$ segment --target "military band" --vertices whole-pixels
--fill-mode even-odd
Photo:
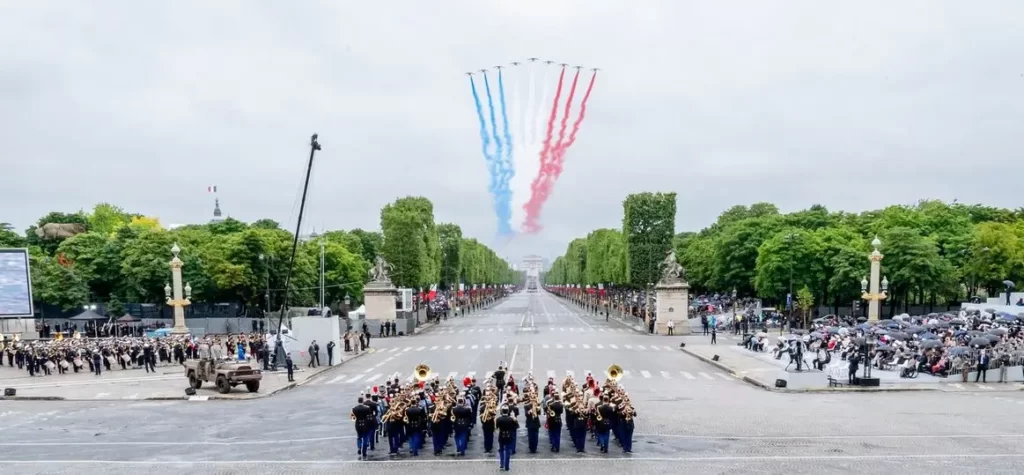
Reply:
[[[397,375],[389,378],[385,385],[367,388],[351,411],[357,434],[357,450],[361,458],[366,459],[381,435],[387,437],[390,456],[400,456],[407,442],[410,456],[418,456],[426,437],[431,437],[434,455],[439,456],[454,441],[454,456],[465,456],[476,422],[480,421],[484,453],[493,453],[496,433],[500,468],[508,470],[511,456],[516,453],[520,414],[524,419],[529,453],[537,453],[541,427],[546,428],[551,452],[560,453],[562,429],[566,429],[577,453],[585,453],[589,434],[601,453],[607,453],[613,440],[627,453],[631,453],[634,422],[636,411],[621,384],[622,369],[615,364],[607,370],[605,382],[601,384],[589,373],[581,385],[568,373],[560,386],[550,377],[543,388],[539,387],[530,373],[524,378],[520,387],[502,364],[480,388],[474,378],[465,378],[460,384],[450,377],[442,383],[425,364],[416,367],[413,382],[403,385]]]

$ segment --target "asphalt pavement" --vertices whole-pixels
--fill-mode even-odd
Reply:
[[[524,430],[512,470],[528,473],[649,473],[653,470],[698,473],[862,473],[866,470],[911,473],[1024,473],[1023,435],[1017,422],[1024,414],[1024,392],[821,394],[789,394],[768,392],[751,386],[678,350],[682,337],[649,336],[598,315],[589,314],[550,295],[520,293],[487,310],[449,319],[413,337],[371,340],[375,351],[310,380],[307,384],[269,398],[247,401],[0,401],[0,452],[5,473],[205,473],[414,473],[435,469],[450,473],[479,473],[498,469],[495,458],[482,453],[479,430],[470,441],[467,457],[425,455],[388,457],[385,439],[367,462],[357,459],[349,411],[359,392],[395,373],[408,378],[417,364],[426,362],[439,377],[473,375],[479,380],[505,360],[518,380],[530,370],[540,380],[553,373],[559,382],[569,370],[580,380],[588,370],[600,378],[609,364],[616,363],[628,372],[622,382],[638,411],[633,455],[625,455],[614,446],[609,454],[549,453],[542,430],[540,454],[526,454]]]

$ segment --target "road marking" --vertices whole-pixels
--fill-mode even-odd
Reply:
[[[632,349],[632,346],[630,345],[625,345],[623,346],[627,349]]]
[[[547,344],[544,344],[542,345],[543,349],[548,349],[551,347]]]
[[[442,349],[446,350],[450,350],[452,347],[452,345],[447,345]]]
[[[659,347],[655,345],[651,345],[650,348],[655,351],[660,351],[660,349]]]
[[[570,344],[569,346],[571,349],[575,349],[578,347],[574,344]]]
[[[366,374],[361,374],[355,376],[346,382],[349,383],[354,383],[360,380]]]
[[[686,379],[691,380],[695,380],[696,378],[690,373],[685,371],[681,371],[680,374],[682,374]]]
[[[340,375],[336,377],[327,382],[326,384],[334,384],[338,382],[347,377],[347,375]]]
[[[646,350],[646,348],[642,345],[638,345],[637,348],[639,350]]]
[[[140,394],[134,394],[125,398],[123,399],[138,399],[139,395]]]
[[[488,331],[489,332],[493,332],[494,330],[494,328],[488,328],[487,332]]]
[[[438,349],[440,347],[438,346],[432,346],[430,349],[430,351],[434,351]]]
[[[109,393],[101,392],[102,393],[98,393],[95,397],[95,399],[99,399],[110,395]]]
[[[588,344],[584,344],[582,345],[583,349],[590,349],[590,346]]]
[[[571,332],[575,332],[577,329],[574,327],[570,327],[569,330]]]
[[[605,330],[603,327],[599,327],[597,331],[602,332],[606,331]]]
[[[424,346],[420,347],[419,347],[414,351],[422,351],[427,348]]]
[[[597,349],[604,349],[604,346],[602,344],[598,344],[596,345]]]
[[[714,380],[714,378],[708,374],[704,372],[698,372],[699,375],[704,378],[710,380]]]
[[[661,374],[664,379],[672,379],[671,375],[666,371],[661,371]]]
[[[508,373],[512,373],[516,358],[516,356],[518,351],[519,345],[517,344],[514,349],[512,356],[511,361],[508,366],[507,371],[508,369]]]
[[[388,350],[388,352],[393,352],[398,351],[399,348],[397,347],[393,347]]]
[[[547,370],[547,377],[550,378],[555,378],[556,376],[556,372],[553,370]]]
[[[467,372],[466,376],[472,379],[473,378],[475,377],[476,373],[475,371],[471,371]]]
[[[623,377],[626,378],[631,377],[632,373],[632,372],[628,370],[624,370],[623,373]]]
[[[564,348],[562,344],[556,344],[556,348],[559,349],[560,349]]]
[[[456,332],[458,333],[464,333],[465,330],[461,329]]]
[[[504,330],[504,328],[498,328],[499,333],[500,332],[503,332]]]
[[[613,349],[618,349],[618,347],[616,345],[612,344],[608,345]]]
[[[460,345],[456,348],[459,350],[460,350],[464,349],[466,345]]]
[[[452,379],[453,379],[457,377],[458,373],[453,371],[448,374],[448,378],[445,379],[451,378]]]
[[[472,344],[471,349],[475,350],[476,348],[477,350],[479,345],[473,345]]]
[[[504,344],[500,344],[499,347],[499,349],[505,349],[506,347],[506,345]]]
[[[492,347],[492,345],[486,345],[485,344],[484,349],[491,349]]]
[[[962,384],[958,383],[954,383],[950,385],[959,390],[961,390],[965,387]]]
[[[413,349],[411,348],[413,347],[406,347],[401,351],[403,352],[407,352]]]
[[[644,370],[642,372],[641,370],[641,374],[645,379],[649,379],[652,377],[650,373],[648,371]]]
[[[559,331],[563,331],[564,333],[565,329],[560,327],[559,330]]]
[[[374,382],[383,376],[382,372],[371,376],[364,381],[368,383],[372,383]]]

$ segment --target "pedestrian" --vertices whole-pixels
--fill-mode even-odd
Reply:
[[[316,345],[316,340],[309,343],[309,348],[306,348],[306,352],[309,353],[309,363],[305,363],[307,368],[316,368],[316,359],[313,355],[315,350],[313,349],[313,345]]]
[[[336,346],[333,340],[327,344],[328,366],[333,366],[333,354],[335,346]]]
[[[990,361],[990,356],[987,349],[982,349],[980,354],[978,363],[977,368],[978,372],[976,376],[975,383],[977,383],[980,379],[982,383],[987,383],[986,376]]]
[[[288,382],[294,382],[294,370],[293,361],[290,353],[286,353],[285,362],[286,367],[287,371],[287,378]]]
[[[674,320],[669,320],[667,323],[667,331],[669,336],[671,336],[675,333],[673,333],[674,327]]]
[[[510,471],[510,461],[515,434],[519,426],[518,421],[510,416],[508,406],[501,406],[501,415],[496,421],[496,427],[498,430],[499,456],[499,467],[506,471]]]
[[[1004,350],[999,353],[999,383],[1006,383],[1008,378],[1006,372],[1010,364],[1010,354],[1009,350]]]
[[[711,344],[717,344],[717,330],[714,326],[711,329]]]
[[[94,350],[92,356],[92,364],[95,376],[100,376],[102,372],[102,358],[99,350]]]
[[[316,361],[316,365],[317,367],[321,366],[321,364],[319,356],[319,352],[320,348],[316,340],[313,340],[313,350],[312,355]]]
[[[709,323],[707,315],[702,315],[701,318],[701,322],[703,331],[703,335],[705,336],[709,335]]]

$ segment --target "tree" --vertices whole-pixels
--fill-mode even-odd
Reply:
[[[131,217],[120,208],[108,203],[100,203],[95,206],[92,213],[87,216],[90,231],[105,236],[109,236],[118,230],[118,229],[131,223]]]
[[[141,232],[147,231],[163,230],[158,218],[146,216],[133,216],[129,224],[132,227]]]
[[[459,279],[461,269],[462,229],[457,225],[449,223],[445,223],[437,225],[437,231],[439,236],[441,253],[440,286],[444,291],[457,286]]]
[[[55,258],[43,257],[34,261],[32,275],[33,298],[43,303],[57,306],[66,311],[78,308],[89,302],[89,289],[86,281],[79,276],[72,268],[61,265]]]
[[[614,229],[600,229],[590,233],[585,240],[586,245],[585,264],[585,283],[592,285],[603,284],[624,284],[626,280],[625,267],[625,242],[621,232]]]
[[[1002,281],[1008,279],[1013,280],[1024,262],[1024,245],[1012,226],[997,222],[980,223],[975,229],[967,253],[969,257],[965,263],[964,274],[970,283],[971,288],[985,288],[990,295],[996,294],[1003,289]]]
[[[258,220],[248,225],[252,228],[270,230],[280,229],[280,223],[272,219],[264,218]]]
[[[381,233],[377,232],[368,232],[358,228],[351,231],[360,241],[362,248],[360,253],[364,260],[370,263],[374,263],[379,252],[383,241],[383,237]]]
[[[823,266],[821,259],[821,244],[814,233],[798,229],[791,228],[782,230],[763,242],[757,252],[754,285],[759,296],[782,300],[795,288],[813,286],[822,281]]]
[[[796,307],[800,312],[801,318],[803,323],[802,327],[807,329],[810,318],[815,307],[815,297],[812,291],[807,286],[803,286],[797,292],[795,298],[795,303]]]
[[[635,286],[645,286],[659,281],[661,272],[661,265],[667,252],[672,249],[676,208],[676,193],[641,193],[627,196],[623,203],[624,212],[622,232],[626,243],[626,272],[628,281]]]
[[[735,289],[739,295],[750,295],[754,293],[754,282],[759,247],[764,241],[776,233],[781,226],[781,221],[776,216],[757,218],[746,218],[723,227],[715,242],[714,249],[712,287],[724,290]]]
[[[421,219],[415,210],[410,210],[397,202],[385,206],[381,212],[381,225],[384,237],[381,253],[391,267],[390,277],[393,283],[399,287],[420,288],[424,281],[428,280],[429,272],[428,265],[429,257],[427,252]]]

